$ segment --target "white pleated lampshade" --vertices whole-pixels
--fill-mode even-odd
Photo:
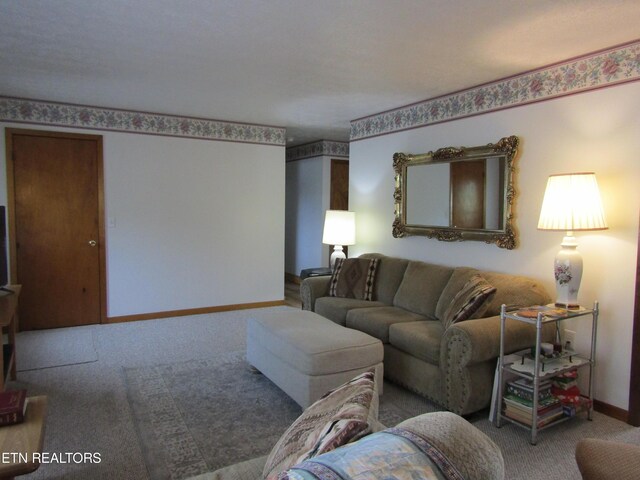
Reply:
[[[549,177],[544,197],[538,224],[538,229],[545,230],[568,231],[591,230],[603,230],[608,228],[606,222],[604,212],[596,178],[594,172],[577,173],[553,175]]]
[[[355,212],[336,210],[326,210],[322,243],[330,245],[355,245]]]

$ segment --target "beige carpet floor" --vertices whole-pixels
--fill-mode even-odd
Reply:
[[[94,335],[96,331],[95,326],[82,326],[80,327],[21,332],[19,336],[19,347],[16,351],[16,363],[18,372],[39,369],[94,362],[98,360]]]
[[[222,355],[245,350],[246,320],[252,316],[260,315],[261,309],[196,316],[86,327],[90,332],[98,359],[89,363],[68,364],[67,360],[83,358],[73,353],[73,342],[66,342],[60,331],[51,330],[49,335],[42,335],[43,348],[30,347],[31,355],[36,356],[50,348],[52,343],[63,342],[70,358],[58,360],[64,365],[19,372],[18,381],[9,383],[9,388],[27,388],[30,395],[46,394],[50,399],[44,446],[46,452],[98,452],[102,458],[100,464],[46,464],[33,474],[20,478],[57,479],[150,479],[144,452],[148,446],[137,430],[136,413],[128,396],[126,372],[198,364],[213,362]],[[580,418],[541,432],[537,446],[529,445],[527,432],[509,424],[498,430],[487,421],[487,412],[482,412],[468,419],[488,435],[501,447],[506,463],[509,480],[580,479],[573,455],[576,442],[581,438],[592,436],[640,444],[640,430],[597,413],[592,422]],[[394,385],[385,383],[385,393],[381,399],[381,420],[389,425],[398,420],[436,409],[433,404]],[[196,384],[196,376],[191,376],[191,380],[174,391],[183,393]],[[210,406],[215,409],[216,382],[209,378],[212,399]],[[18,337],[17,349],[25,342],[22,332]],[[47,364],[44,359],[32,358],[34,364]],[[207,424],[195,422],[201,430]],[[200,395],[207,389],[199,386]]]

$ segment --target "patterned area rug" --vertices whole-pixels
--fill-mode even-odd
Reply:
[[[151,479],[182,479],[244,460],[267,454],[285,430],[301,413],[301,408],[265,377],[252,371],[244,359],[244,352],[235,352],[214,359],[148,367],[124,369],[128,398],[148,471]]]
[[[176,364],[124,369],[124,373],[130,406],[150,479],[183,479],[245,460],[268,454],[283,432],[301,414],[301,408],[264,376],[250,371],[243,350],[203,361],[192,361]],[[640,444],[640,430],[598,413],[594,413],[594,420],[576,419],[540,433],[538,445],[530,446],[528,431],[509,424],[499,429],[488,421],[488,409],[466,417],[471,423],[485,433],[501,448],[506,464],[506,478],[513,480],[545,480],[550,478],[581,479],[574,457],[575,446],[580,438],[593,437]],[[379,420],[389,427],[417,415],[438,410],[437,406],[425,399],[385,380],[383,394],[380,398]]]
[[[261,374],[252,372],[243,352],[234,352],[213,359],[176,364],[124,369],[128,398],[148,471],[152,480],[169,479],[180,480],[242,461],[268,454],[281,435],[302,412],[301,408],[273,383]],[[386,425],[394,425],[417,414],[436,410],[433,404],[385,381],[385,393],[380,400],[380,421]]]

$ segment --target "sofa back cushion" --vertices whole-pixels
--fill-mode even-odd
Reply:
[[[489,283],[497,288],[496,294],[484,315],[486,317],[499,315],[502,303],[506,305],[508,310],[521,307],[535,305],[544,305],[551,302],[551,298],[545,287],[539,282],[531,278],[522,276],[501,273],[481,271],[480,273]]]
[[[377,269],[376,280],[374,284],[374,291],[373,300],[382,302],[388,305],[392,305],[396,293],[405,273],[409,260],[385,256],[377,253],[369,253],[360,255],[360,258],[370,259],[375,258],[379,259]]]
[[[410,311],[416,313],[426,316],[432,319],[436,319],[436,309],[438,301],[454,270],[452,267],[449,267],[416,261],[410,261],[407,267],[403,278],[394,298],[394,305]]]

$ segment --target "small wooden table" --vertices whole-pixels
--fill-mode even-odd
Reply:
[[[13,425],[0,427],[0,478],[5,479],[33,472],[40,466],[40,461],[34,453],[41,454],[44,436],[47,401],[47,396],[29,397],[25,419],[22,423]]]

